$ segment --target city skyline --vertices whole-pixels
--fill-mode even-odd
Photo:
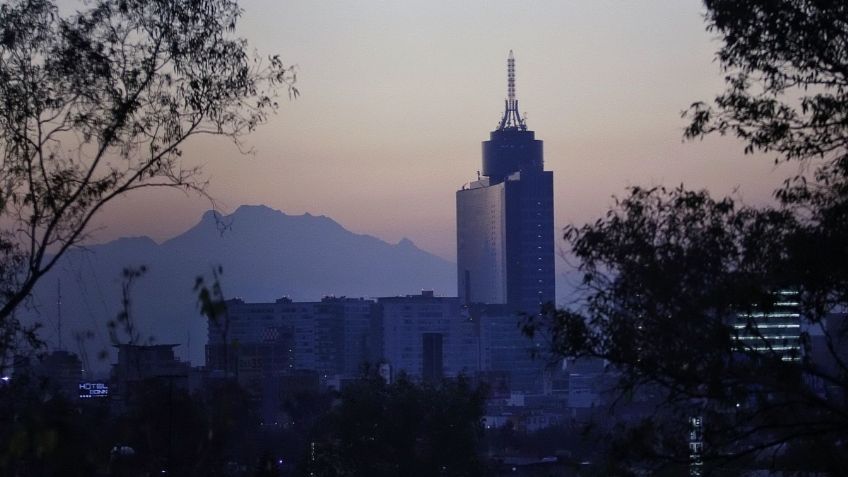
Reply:
[[[282,96],[280,112],[245,141],[256,153],[246,157],[220,139],[192,140],[185,149],[188,163],[204,165],[212,194],[224,214],[243,204],[264,204],[291,214],[327,215],[353,231],[395,242],[406,236],[422,248],[450,260],[456,260],[454,192],[470,179],[469,172],[479,168],[480,143],[497,123],[506,94],[503,59],[511,48],[517,53],[522,109],[546,143],[547,168],[555,174],[556,231],[568,224],[589,222],[603,213],[628,185],[684,185],[710,189],[716,196],[737,192],[749,204],[769,202],[772,189],[793,171],[776,170],[771,159],[744,157],[741,144],[730,137],[683,143],[681,111],[696,100],[710,100],[721,88],[723,76],[713,57],[717,44],[704,29],[701,4],[695,2],[617,3],[500,2],[495,9],[480,3],[406,2],[402,5],[292,2],[281,6],[273,2],[246,3],[239,30],[261,54],[279,53],[284,63],[297,65],[299,98],[291,101]],[[193,226],[210,203],[167,190],[121,199],[99,216],[91,242],[104,242],[121,236],[148,235],[160,242]]]
[[[831,0],[469,1],[73,0],[7,0],[0,7],[0,141],[3,145],[0,254],[0,475],[91,476],[180,475],[365,475],[377,477],[580,475],[843,475],[848,467],[848,107],[848,2]]]

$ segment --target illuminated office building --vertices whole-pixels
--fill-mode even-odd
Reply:
[[[783,290],[776,293],[775,301],[769,309],[762,309],[754,308],[747,312],[738,314],[731,324],[734,329],[737,345],[741,350],[778,355],[783,361],[801,361],[801,313],[798,292],[787,290]]]

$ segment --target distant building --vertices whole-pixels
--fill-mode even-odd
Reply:
[[[457,297],[436,297],[432,291],[424,291],[420,294],[376,299],[326,297],[318,302],[294,302],[286,298],[270,303],[246,303],[241,300],[227,301],[227,318],[208,324],[209,342],[206,348],[206,371],[218,376],[225,374],[235,379],[256,397],[274,394],[280,377],[303,371],[315,372],[322,385],[339,387],[347,380],[359,376],[366,365],[390,381],[402,373],[415,380],[432,381],[464,375],[497,384],[497,393],[513,391],[542,394],[546,388],[545,359],[533,357],[541,346],[523,334],[519,325],[520,315],[508,305],[463,305]]]
[[[455,377],[461,374],[471,375],[479,370],[476,324],[464,313],[458,299],[454,297],[437,297],[430,291],[425,291],[418,295],[410,295],[403,297],[387,297],[378,299],[382,315],[382,358],[390,365],[394,376],[402,372],[415,379],[436,380],[446,377]]]
[[[118,350],[118,360],[112,370],[112,377],[121,381],[137,381],[155,377],[177,375],[187,375],[189,364],[178,359],[175,354],[174,349],[179,344],[134,345],[128,344],[114,345]]]
[[[15,379],[20,376],[27,376],[36,380],[36,384],[44,386],[44,390],[51,393],[56,393],[68,399],[76,400],[78,394],[78,390],[83,374],[82,363],[77,355],[63,350],[56,350],[42,356],[34,357],[17,356],[15,364]]]
[[[174,348],[180,345],[174,344],[140,345],[121,344],[115,346],[118,350],[118,358],[117,363],[113,365],[111,374],[112,382],[110,393],[119,400],[126,401],[132,398],[138,386],[147,380],[164,380],[183,389],[188,389],[188,380],[190,369],[189,363],[179,360],[174,353]]]
[[[827,356],[820,360],[827,367],[828,371],[835,375],[839,374],[841,368],[843,368],[848,361],[848,313],[843,312],[832,312],[827,315],[825,319],[825,332],[831,343],[825,342],[821,344],[822,351],[827,353]]]
[[[539,393],[544,391],[546,378],[546,362],[544,356],[536,356],[542,351],[541,344],[531,339],[523,333],[520,326],[521,316],[507,305],[475,305],[468,309],[478,328],[479,342],[480,370],[484,372],[506,372],[509,390],[530,393]]]
[[[506,304],[515,309],[533,313],[538,312],[540,304],[555,301],[553,173],[544,169],[542,141],[535,139],[534,132],[529,130],[519,112],[515,91],[514,59],[511,50],[508,61],[508,96],[503,117],[498,127],[483,144],[482,176],[478,171],[478,179],[456,192],[457,210],[457,255],[458,295],[462,303]]]
[[[237,377],[241,383],[247,387],[256,384],[254,381],[270,370],[292,369],[294,365],[293,336],[294,318],[299,310],[288,299],[281,299],[274,303],[245,303],[241,300],[230,300],[226,302],[227,313],[217,322],[209,321],[208,326],[208,339],[206,347],[206,368],[211,371],[222,371],[228,375]]]
[[[300,353],[300,347],[296,347],[296,362],[299,368],[316,370],[325,378],[333,375],[350,377],[361,374],[364,365],[375,363],[380,355],[380,343],[379,336],[374,336],[376,315],[375,310],[376,302],[362,298],[326,297],[319,302],[312,304],[312,316],[301,319],[298,323],[299,330],[307,330],[306,336],[311,337],[312,341],[308,343],[301,342],[305,349],[313,349],[312,353]]]
[[[802,358],[801,341],[801,313],[798,292],[786,290],[776,292],[773,305],[767,308],[753,308],[749,311],[738,313],[731,323],[734,330],[737,346],[740,350],[771,354],[779,357],[784,361],[798,361]]]
[[[245,386],[257,385],[270,374],[290,373],[299,370],[317,371],[323,382],[337,375],[348,376],[358,374],[364,364],[376,362],[379,357],[380,342],[374,333],[376,326],[375,302],[371,300],[346,298],[326,297],[319,302],[295,302],[284,298],[272,303],[246,303],[241,300],[227,301],[227,315],[218,323],[209,322],[206,367],[211,370],[224,370],[229,368],[229,373]]]
[[[564,360],[564,371],[568,379],[568,408],[590,408],[602,405],[602,390],[604,382],[605,364],[603,360],[596,358],[582,358]]]
[[[824,318],[824,329],[812,329],[809,333],[809,351],[810,363],[816,371],[805,376],[808,385],[821,395],[830,399],[841,400],[845,398],[844,387],[837,384],[845,374],[848,357],[848,313],[841,311],[835,311],[827,314]]]

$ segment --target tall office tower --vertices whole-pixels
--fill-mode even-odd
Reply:
[[[553,173],[544,170],[542,141],[535,139],[534,132],[527,129],[525,121],[520,115],[515,94],[515,61],[511,50],[508,59],[508,95],[503,116],[497,128],[482,145],[482,171],[478,172],[478,179],[457,191],[458,295],[463,303],[507,304],[512,309],[533,313],[538,311],[541,304],[555,300],[553,205]]]

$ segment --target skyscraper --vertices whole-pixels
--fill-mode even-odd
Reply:
[[[458,294],[463,303],[505,304],[519,311],[536,312],[541,304],[555,299],[553,208],[553,173],[544,170],[543,145],[527,127],[519,112],[515,91],[515,61],[511,50],[508,59],[508,92],[503,116],[498,126],[482,144],[482,170],[478,172],[478,179],[457,191],[457,236]]]

